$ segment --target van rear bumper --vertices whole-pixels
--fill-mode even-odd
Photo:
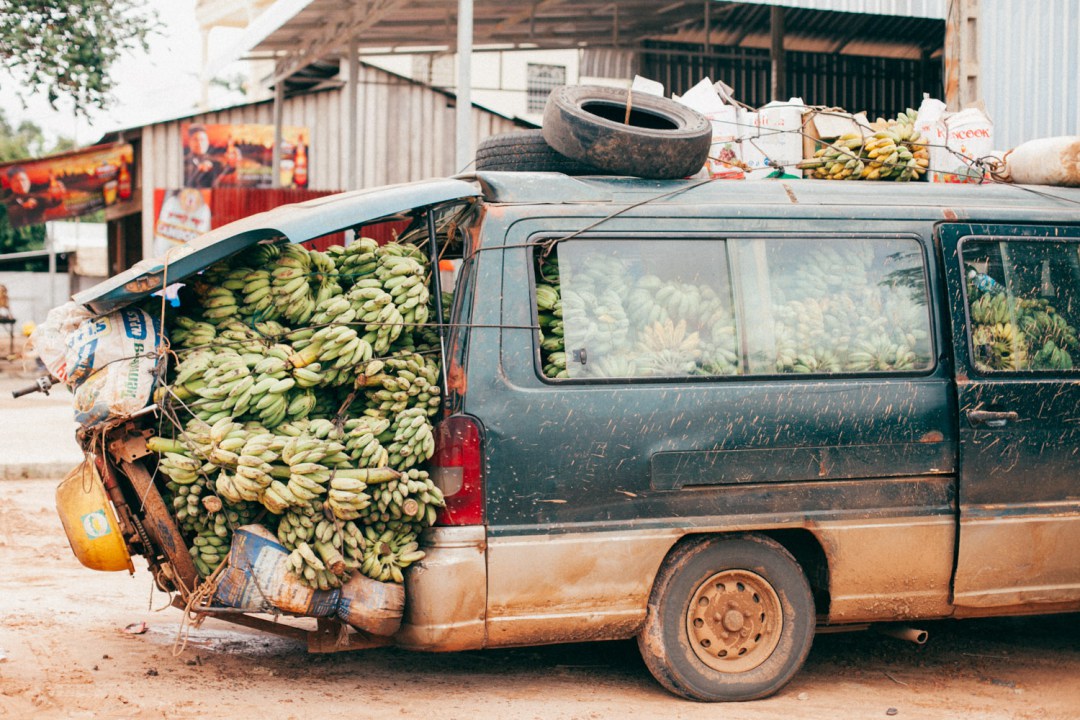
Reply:
[[[420,543],[427,556],[405,572],[406,607],[402,627],[394,637],[394,644],[408,649],[434,651],[454,651],[480,648],[484,646],[487,583],[486,570],[486,528],[482,526],[434,527],[425,531]]]

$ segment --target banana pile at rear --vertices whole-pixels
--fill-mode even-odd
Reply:
[[[426,325],[432,311],[428,258],[416,246],[361,238],[346,248],[334,247],[324,253],[297,245],[260,245],[209,268],[183,290],[181,308],[166,317],[173,359],[155,399],[177,423],[174,430],[149,439],[148,447],[158,454],[158,471],[165,476],[164,490],[200,575],[209,576],[227,557],[234,529],[255,521],[271,529],[290,552],[288,566],[305,584],[323,590],[341,586],[356,571],[383,582],[403,582],[403,570],[423,557],[417,539],[421,529],[434,523],[444,496],[422,468],[436,449],[431,418],[441,405],[438,334]]]

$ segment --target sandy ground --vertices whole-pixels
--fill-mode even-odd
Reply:
[[[923,648],[869,632],[819,636],[804,670],[777,697],[720,708],[675,699],[651,679],[631,641],[436,655],[384,649],[314,656],[292,641],[212,621],[191,632],[187,649],[177,656],[172,650],[182,615],[178,609],[152,610],[167,604],[168,598],[151,590],[150,575],[140,561],[134,578],[124,573],[99,573],[82,568],[71,554],[51,503],[56,480],[9,480],[0,486],[0,717],[89,718],[383,718],[412,717],[477,720],[639,718],[691,719],[946,718],[1078,718],[1080,707],[1080,615],[923,624],[931,639]],[[125,626],[146,622],[145,634],[125,634]]]

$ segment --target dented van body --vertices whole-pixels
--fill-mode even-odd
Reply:
[[[283,236],[296,243],[337,230],[452,208],[439,240],[462,257],[444,324],[445,405],[432,471],[447,496],[447,507],[422,539],[427,556],[407,572],[405,621],[391,643],[419,650],[442,651],[638,637],[646,662],[665,687],[704,700],[757,698],[779,689],[802,665],[814,630],[922,620],[1080,610],[1080,441],[1075,420],[1080,403],[1080,374],[1049,347],[1021,355],[1004,322],[982,323],[993,297],[1080,325],[1080,192],[1061,189],[1035,194],[1022,188],[769,181],[742,183],[583,178],[541,173],[482,173],[272,211],[192,244],[189,273],[262,238]],[[599,284],[600,267],[707,288],[730,341],[721,364],[638,366],[607,346],[573,345],[567,315],[566,377],[548,377],[536,293],[547,257],[559,257],[565,294],[577,277]],[[79,299],[100,313],[153,289],[153,268],[143,267]],[[816,321],[812,356],[786,349],[785,328],[811,322],[807,311],[842,296],[853,322]],[[864,328],[909,340],[875,350]],[[831,270],[820,265],[825,250],[838,256]],[[987,276],[997,289],[974,289]]]

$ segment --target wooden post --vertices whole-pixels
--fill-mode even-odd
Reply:
[[[771,9],[771,49],[770,53],[771,67],[771,100],[787,100],[784,40],[785,8],[774,5]]]
[[[979,0],[955,0],[949,3],[949,13],[946,20],[945,59],[945,101],[948,109],[954,111],[976,102],[980,99],[978,56],[979,52],[978,33]]]
[[[272,110],[274,129],[274,135],[272,153],[272,171],[271,186],[275,188],[281,187],[280,173],[281,167],[282,123],[285,78],[279,78],[275,84],[273,106]]]

